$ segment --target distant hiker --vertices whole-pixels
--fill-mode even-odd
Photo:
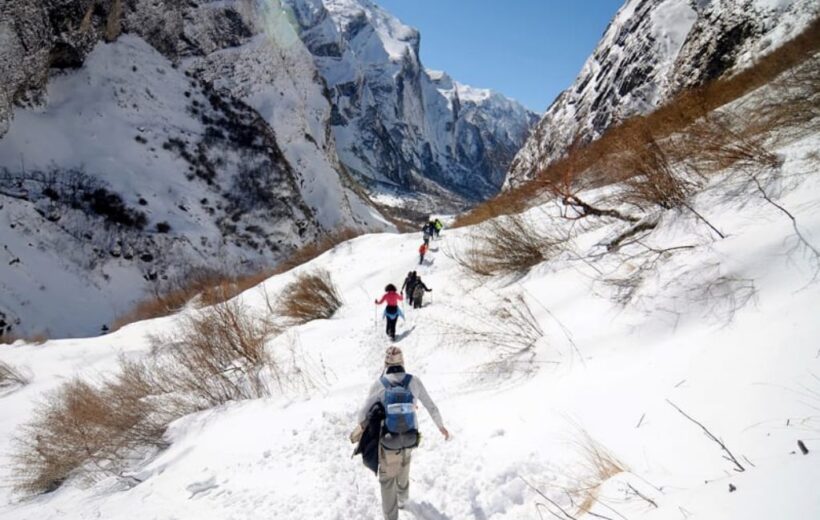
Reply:
[[[434,229],[436,238],[438,238],[443,227],[443,224],[437,217],[434,222]]]
[[[372,435],[374,431],[373,422],[379,418],[379,406],[384,414],[378,449],[377,474],[380,482],[384,520],[398,520],[398,512],[407,502],[409,495],[409,478],[412,450],[418,446],[419,440],[416,413],[416,399],[420,400],[432,418],[445,440],[449,440],[450,434],[444,426],[438,409],[430,397],[420,379],[405,372],[403,354],[399,347],[389,347],[385,356],[385,373],[371,387],[366,400],[358,415],[358,425],[350,437],[350,441],[359,443],[357,450],[365,455],[373,449]],[[366,465],[372,469],[372,465],[364,456]]]
[[[396,287],[392,284],[388,284],[385,289],[385,293],[380,300],[375,300],[375,304],[379,305],[383,303],[387,303],[384,313],[384,316],[387,322],[386,329],[386,333],[391,339],[395,341],[396,331],[396,323],[399,317],[404,317],[398,306],[399,302],[403,300],[402,294],[397,293]]]
[[[409,305],[413,305],[412,295],[415,283],[417,276],[416,271],[412,271],[408,273],[408,274],[403,283],[401,290],[405,295],[408,301]]]
[[[421,308],[423,303],[423,297],[425,292],[431,292],[432,290],[425,285],[421,278],[422,277],[417,277],[414,287],[412,301],[411,305],[416,309]]]
[[[427,242],[425,242],[420,246],[419,251],[420,258],[419,263],[419,265],[423,265],[424,257],[427,252],[429,247]]]
[[[429,223],[424,225],[422,229],[423,233],[423,242],[427,245],[429,245],[429,243],[434,231],[433,230],[429,225]]]

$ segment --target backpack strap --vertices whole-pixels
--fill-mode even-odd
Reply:
[[[403,387],[407,389],[413,377],[411,374],[405,374],[405,377],[396,385],[392,384],[385,376],[380,376],[380,381],[385,388],[391,388],[395,386],[399,386]]]

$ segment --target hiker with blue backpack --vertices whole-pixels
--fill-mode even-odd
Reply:
[[[387,321],[386,330],[387,335],[394,341],[396,336],[396,323],[399,317],[405,318],[398,304],[403,300],[402,295],[398,293],[396,287],[392,284],[388,284],[385,288],[385,293],[380,300],[375,300],[375,304],[379,305],[383,303],[387,304],[384,312],[384,316]]]
[[[384,373],[371,387],[364,405],[358,415],[358,425],[350,437],[351,442],[359,444],[355,453],[362,453],[365,464],[377,473],[380,482],[384,520],[398,520],[398,512],[407,502],[409,495],[409,476],[412,450],[419,445],[420,435],[417,428],[416,399],[420,400],[447,441],[450,435],[444,425],[439,411],[419,378],[405,372],[403,353],[398,347],[392,346],[386,350]],[[377,451],[377,465],[375,459]]]

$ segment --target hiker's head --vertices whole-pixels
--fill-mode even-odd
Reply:
[[[396,289],[395,285],[391,284],[388,284],[385,288],[385,292],[396,292],[397,289]]]
[[[392,346],[386,350],[385,355],[385,367],[402,366],[404,365],[404,362],[402,350],[398,347]]]

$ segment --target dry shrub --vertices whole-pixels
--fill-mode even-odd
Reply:
[[[572,444],[581,459],[580,470],[575,477],[575,484],[564,490],[569,496],[577,510],[577,514],[589,513],[599,499],[599,489],[609,479],[628,470],[625,465],[604,446],[593,438],[583,428],[577,427],[577,432]]]
[[[175,411],[186,413],[205,409],[234,400],[250,399],[270,395],[265,379],[265,369],[273,364],[265,349],[266,342],[278,332],[265,317],[254,316],[240,301],[230,300],[184,317],[177,330],[170,336],[152,337],[152,346],[157,358],[152,372],[156,375],[152,382],[167,394],[172,394],[176,397],[168,405]]]
[[[275,310],[276,314],[283,318],[290,324],[301,324],[318,319],[329,319],[342,305],[342,300],[329,272],[322,269],[318,269],[310,273],[304,273],[297,276],[295,280],[286,286],[280,295],[280,301]]]
[[[723,77],[700,87],[684,91],[650,114],[630,119],[608,129],[600,139],[591,142],[577,141],[570,147],[566,156],[555,161],[536,174],[534,178],[502,193],[497,197],[481,204],[455,222],[454,227],[478,224],[490,218],[520,212],[533,205],[533,200],[549,186],[559,180],[568,168],[583,172],[585,185],[600,186],[624,181],[629,174],[618,168],[611,168],[611,159],[624,151],[623,146],[648,129],[652,129],[653,140],[660,142],[675,134],[685,133],[687,128],[714,111],[764,85],[772,84],[775,92],[761,108],[755,110],[755,119],[746,123],[746,138],[762,135],[776,128],[783,129],[791,125],[800,130],[817,118],[820,75],[817,53],[820,48],[820,19],[816,19],[801,34],[760,59],[751,67],[735,75]],[[815,131],[816,125],[803,131]]]
[[[22,386],[26,385],[30,382],[29,378],[18,369],[11,365],[0,360],[0,389],[4,389]]]
[[[633,135],[625,142],[624,151],[620,156],[617,165],[627,179],[625,197],[628,201],[641,207],[649,205],[667,209],[682,207],[688,198],[700,186],[695,180],[680,171],[680,165],[675,164],[663,144],[658,142],[648,131],[640,134]]]
[[[719,114],[714,112],[690,126],[683,135],[674,142],[677,159],[702,175],[708,175],[732,167],[759,169],[774,168],[779,166],[780,160],[775,154],[769,152],[765,144],[766,134],[761,133],[759,127],[752,128],[738,116],[729,112]]]
[[[36,409],[33,419],[22,428],[17,437],[13,468],[17,490],[27,494],[37,494],[55,490],[68,478],[74,476],[90,478],[112,475],[124,477],[123,473],[132,463],[145,457],[146,450],[165,448],[163,436],[170,422],[184,415],[235,400],[256,398],[269,395],[267,376],[277,377],[276,366],[265,350],[266,341],[275,332],[267,319],[254,316],[239,302],[232,300],[185,317],[177,330],[166,337],[153,337],[153,357],[140,361],[121,360],[118,375],[97,385],[76,379],[65,384]]]
[[[306,245],[298,249],[279,264],[273,274],[279,274],[285,272],[308,262],[316,258],[327,251],[342,243],[362,235],[363,231],[353,228],[342,228],[331,233],[324,235],[314,242]]]
[[[283,273],[315,258],[339,244],[361,235],[362,231],[351,228],[344,228],[325,235],[315,242],[298,249],[274,268],[261,269],[257,271],[240,275],[230,274],[217,270],[200,268],[194,269],[182,276],[173,278],[162,285],[155,287],[153,294],[148,298],[137,304],[133,310],[115,320],[110,330],[116,330],[130,323],[169,315],[177,312],[193,300],[197,300],[200,305],[213,305],[227,301],[252,288],[274,275]]]
[[[138,459],[142,450],[148,447],[160,448],[164,446],[162,439],[166,424],[157,420],[144,388],[132,386],[129,379],[115,380],[96,386],[76,379],[66,383],[35,409],[34,418],[22,428],[16,439],[17,450],[13,457],[13,465],[16,489],[29,495],[53,491],[72,475],[93,479],[103,475],[120,473],[130,462]]]
[[[0,336],[0,344],[12,344],[20,340],[27,344],[34,345],[41,345],[50,339],[48,335],[44,332],[40,332],[28,335],[20,335],[13,332],[9,332]]]
[[[194,268],[182,275],[171,278],[160,285],[155,286],[152,295],[136,305],[131,311],[117,319],[110,329],[116,330],[129,323],[166,316],[179,311],[194,299],[201,298],[204,305],[226,301],[247,288],[251,287],[265,279],[263,274],[244,275],[240,276],[232,275],[216,270],[204,268]]]
[[[469,319],[445,325],[461,345],[472,345],[490,349],[495,353],[494,359],[482,367],[482,372],[508,375],[514,372],[529,374],[533,370],[534,349],[538,341],[546,335],[543,331],[523,295],[518,294],[502,299],[499,305],[491,309],[486,309],[479,304],[458,309],[458,315],[465,315]]]
[[[470,246],[461,253],[455,253],[452,257],[470,272],[481,275],[510,274],[519,274],[553,257],[560,249],[565,240],[539,231],[525,218],[519,215],[509,215],[500,217],[484,223],[472,236]]]

